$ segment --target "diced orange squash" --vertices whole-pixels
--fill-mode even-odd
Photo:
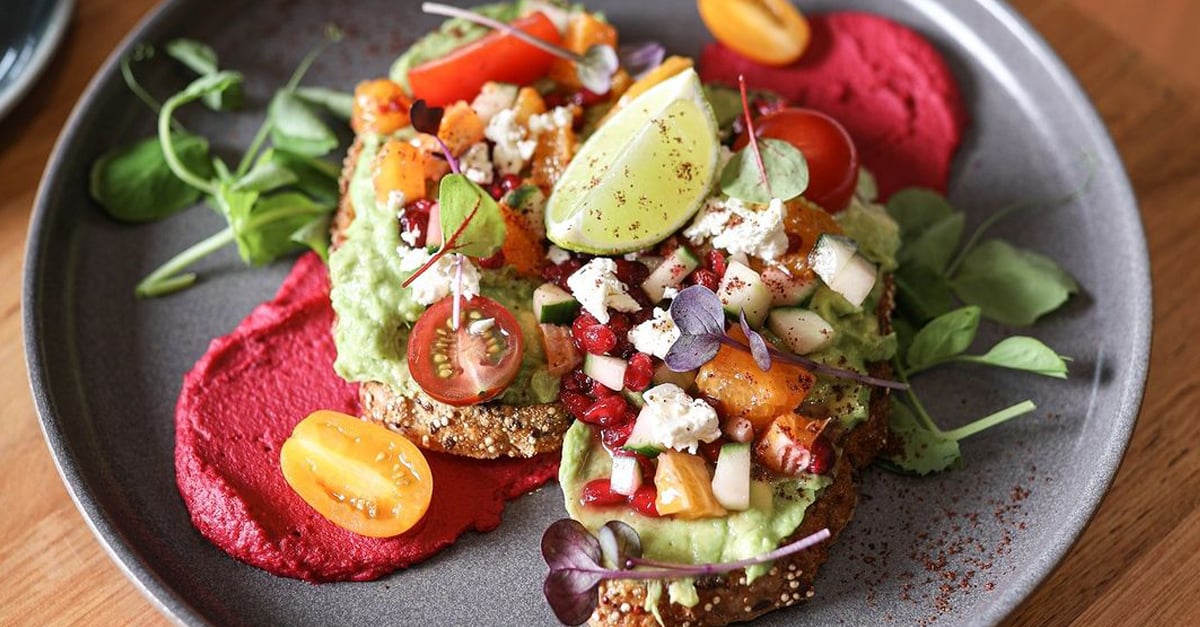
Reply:
[[[351,126],[356,133],[369,132],[383,134],[390,134],[408,125],[410,121],[409,115],[411,100],[400,85],[388,79],[379,79],[359,83],[355,89],[352,107]]]
[[[816,440],[827,425],[828,421],[815,420],[793,413],[786,413],[775,418],[758,440],[755,446],[755,454],[761,463],[775,472],[785,475],[795,475],[808,469]]]
[[[727,512],[716,499],[711,488],[712,477],[706,461],[702,457],[669,449],[658,456],[657,468],[654,481],[657,492],[656,509],[660,515],[672,515],[682,519],[694,519],[725,516]]]
[[[484,140],[484,125],[482,120],[469,104],[464,101],[459,101],[446,108],[444,115],[439,126],[438,135],[447,145],[454,156],[460,155],[473,145]]]
[[[547,362],[548,372],[554,376],[563,376],[578,366],[582,361],[582,355],[572,339],[570,327],[565,326],[542,323],[540,325],[543,347]]]
[[[617,47],[618,39],[617,30],[612,25],[601,21],[591,14],[583,12],[573,15],[569,21],[562,45],[573,53],[584,54],[590,46],[601,44]],[[556,58],[549,71],[549,77],[562,85],[572,89],[579,89],[581,85],[578,78],[575,63],[571,61]]]
[[[811,279],[814,275],[808,264],[808,257],[820,235],[827,233],[839,235],[844,234],[841,226],[833,216],[817,205],[800,197],[785,204],[784,228],[789,237],[789,250],[779,261],[791,271],[792,275],[801,279]]]
[[[376,196],[379,202],[387,202],[394,192],[402,193],[405,205],[426,197],[426,161],[431,159],[424,151],[408,142],[393,139],[385,143],[379,153],[374,166],[373,178]]]
[[[529,87],[523,87],[519,91],[515,102],[513,106],[515,113],[515,120],[522,126],[527,127],[529,123],[529,119],[534,115],[538,115],[546,112],[546,105],[544,100],[537,90]]]
[[[721,416],[746,418],[754,425],[756,433],[761,433],[776,416],[793,411],[804,401],[815,382],[815,376],[802,367],[776,360],[767,372],[760,369],[748,351],[722,344],[716,357],[701,367],[695,383],[702,394],[716,403]],[[734,325],[728,334],[746,346],[747,339],[738,326]]]
[[[500,207],[506,224],[506,234],[502,249],[506,264],[512,266],[518,273],[529,276],[538,277],[546,263],[546,249],[540,238],[531,233],[526,224],[525,216],[502,203]]]

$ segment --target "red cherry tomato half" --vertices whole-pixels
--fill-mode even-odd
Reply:
[[[496,31],[445,56],[411,69],[407,75],[414,98],[426,100],[431,106],[444,106],[460,100],[471,101],[481,90],[485,82],[492,81],[527,85],[546,75],[556,57],[505,32]],[[554,23],[540,11],[512,22],[511,26],[546,42],[557,45],[561,43],[561,37]]]
[[[436,303],[423,313],[414,326],[409,339],[407,355],[410,372],[422,390],[438,401],[457,406],[463,406],[487,401],[501,394],[515,378],[520,368],[524,349],[524,339],[517,321],[504,306],[491,299],[480,296],[461,300],[460,323],[457,329],[453,328],[452,317],[454,296],[450,296]]]
[[[788,108],[767,114],[755,121],[756,135],[761,138],[773,138],[789,142],[803,153],[808,163],[810,182],[804,197],[832,213],[840,212],[846,208],[856,189],[859,170],[859,159],[852,139],[842,125],[832,118],[815,110],[798,108]],[[748,137],[744,132],[734,146],[739,150],[748,143]]]

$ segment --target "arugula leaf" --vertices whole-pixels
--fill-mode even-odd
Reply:
[[[121,147],[102,156],[93,165],[90,175],[90,192],[92,197],[111,217],[122,221],[140,223],[164,218],[196,203],[201,197],[200,191],[177,178],[168,164],[159,138],[153,137],[129,146]],[[188,169],[206,177],[211,175],[208,142],[202,138],[184,133],[171,133],[170,140],[179,159]]]
[[[272,100],[268,111],[271,139],[275,146],[306,156],[324,156],[337,147],[338,141],[336,135],[304,101],[291,90],[279,90]]]
[[[1039,340],[1025,336],[1013,336],[1003,340],[982,356],[964,355],[956,357],[955,361],[980,364],[1025,371],[1056,378],[1066,379],[1068,371],[1065,359]]]
[[[907,355],[907,360],[911,368],[910,372],[916,372],[945,361],[960,354],[967,349],[974,340],[980,321],[980,308],[972,306],[967,306],[937,317],[915,334]]]
[[[440,216],[443,242],[449,243],[457,232],[452,252],[479,258],[490,257],[500,250],[506,237],[506,225],[498,204],[487,192],[461,174],[449,174],[441,180],[439,191]],[[464,223],[472,213],[469,223],[459,232]]]
[[[720,188],[728,196],[749,202],[768,203],[774,198],[788,201],[802,194],[808,188],[809,176],[807,163],[802,153],[788,142],[769,138],[759,139],[758,144],[769,185],[763,185],[763,177],[750,145],[737,152],[727,165],[721,175]]]
[[[299,87],[294,91],[297,97],[310,105],[320,107],[342,120],[349,121],[352,116],[353,102],[352,94],[323,87]]]
[[[903,442],[903,451],[884,456],[884,467],[895,472],[922,476],[943,471],[961,466],[961,452],[957,441],[949,438],[939,431],[930,430],[921,425],[913,411],[905,403],[892,399],[889,428]]]
[[[951,282],[955,294],[964,302],[981,308],[984,316],[1001,323],[1013,326],[1030,326],[1040,317],[1062,306],[1079,288],[1073,278],[1047,256],[1027,250],[1018,249],[1001,240],[989,240],[976,247],[965,257],[959,270]]]
[[[902,315],[918,326],[926,324],[930,320],[949,312],[956,307],[947,279],[940,273],[925,266],[903,266],[893,275],[897,290],[897,305]]]
[[[217,74],[219,71],[217,55],[210,46],[190,39],[180,38],[167,43],[165,47],[167,54],[201,76]],[[216,111],[229,111],[241,108],[245,99],[241,83],[224,90],[207,93],[202,99],[207,107]]]

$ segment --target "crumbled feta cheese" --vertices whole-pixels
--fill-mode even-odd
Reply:
[[[418,304],[429,306],[453,293],[454,284],[457,279],[457,260],[460,256],[456,254],[449,254],[443,256],[432,266],[415,279],[409,286],[415,300]],[[462,257],[462,295],[468,300],[479,294],[479,274],[475,267],[466,257]],[[423,248],[413,248],[402,251],[400,269],[405,272],[415,272],[430,260],[431,254]]]
[[[608,308],[624,312],[638,311],[641,307],[628,293],[627,287],[616,277],[616,263],[611,259],[599,257],[592,260],[571,275],[567,280],[568,286],[576,299],[581,303],[582,307],[592,315],[601,323],[607,323],[610,318]]]
[[[464,175],[473,182],[480,185],[491,184],[494,178],[493,166],[486,143],[482,142],[472,145],[460,158],[460,168]]]
[[[485,129],[485,137],[495,143],[493,154],[493,162],[501,174],[518,174],[532,157],[537,144],[536,139],[530,139],[528,131],[517,122],[515,109],[505,109],[494,116]]]
[[[786,254],[788,243],[783,224],[784,210],[783,201],[774,198],[766,207],[752,207],[735,198],[714,198],[709,199],[694,220],[684,232],[684,236],[697,245],[710,238],[712,246],[725,250],[733,254],[743,254],[757,257],[766,261],[772,261]]]
[[[676,298],[679,294],[679,288],[672,286],[666,286],[663,291],[663,300],[672,300]]]
[[[495,322],[494,318],[485,318],[473,321],[468,326],[468,331],[470,335],[480,336],[484,334],[495,326]]]
[[[652,318],[634,327],[628,332],[627,337],[636,350],[652,355],[661,359],[665,359],[667,353],[681,334],[674,322],[668,310],[661,308],[655,308]]]
[[[718,417],[713,407],[703,400],[690,397],[677,385],[667,383],[659,385],[644,392],[643,397],[646,402],[637,419],[638,428],[642,430],[644,422],[648,441],[666,448],[696,453],[700,442],[713,442],[721,436]]]
[[[531,116],[528,124],[530,132],[535,136],[544,133],[556,132],[565,128],[571,128],[574,124],[574,116],[572,110],[567,107],[560,106],[548,112]]]
[[[564,263],[570,259],[570,253],[556,246],[551,245],[548,250],[545,258],[550,261],[552,264],[557,265]]]
[[[400,237],[409,247],[416,247],[421,237],[422,233],[420,228],[413,228],[415,229],[401,231]]]
[[[403,209],[406,203],[406,198],[404,193],[399,190],[390,190],[385,200],[385,208],[388,213],[395,213],[399,214]]]

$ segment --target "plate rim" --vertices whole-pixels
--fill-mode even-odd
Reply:
[[[1056,569],[1080,538],[1107,495],[1129,445],[1143,400],[1150,362],[1153,318],[1151,263],[1141,213],[1125,167],[1106,125],[1080,83],[1043,36],[1005,0],[979,0],[979,6],[1027,49],[1084,114],[1082,125],[1099,150],[1097,167],[1113,173],[1120,195],[1117,203],[1133,209],[1125,216],[1137,267],[1142,277],[1131,324],[1133,352],[1127,386],[1121,393],[1112,432],[1099,456],[1103,463],[1103,471],[1092,475],[1086,485],[1091,497],[1065,516],[1068,521],[1051,540],[1052,545],[1037,555],[1007,589],[968,622],[976,624],[996,624],[1017,610]],[[80,121],[103,87],[114,75],[122,55],[134,45],[142,33],[165,20],[192,0],[168,0],[151,9],[116,45],[82,91],[60,133],[40,180],[27,232],[22,283],[22,325],[25,362],[41,431],[62,482],[88,527],[113,562],[162,615],[177,624],[205,624],[209,621],[176,589],[166,584],[142,559],[136,547],[127,542],[93,494],[68,443],[59,430],[41,348],[39,305],[41,270],[48,246],[46,224],[51,210],[52,184],[64,167],[68,146],[74,143],[81,131]],[[59,5],[73,8],[74,0],[63,0]],[[915,4],[925,4],[928,0],[910,0]],[[0,97],[0,116],[5,104]]]

